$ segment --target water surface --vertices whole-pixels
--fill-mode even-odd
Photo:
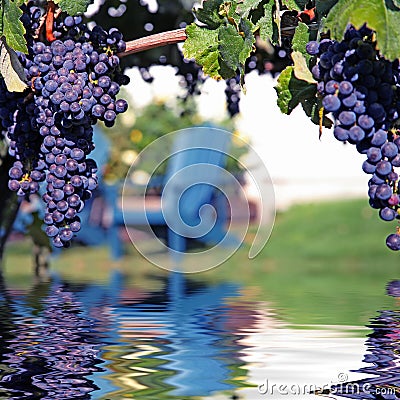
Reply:
[[[268,300],[249,295],[254,289],[231,283],[209,284],[176,273],[160,279],[161,289],[155,290],[127,283],[123,275],[113,270],[107,282],[97,283],[85,282],[72,284],[55,275],[47,282],[39,282],[26,289],[9,289],[3,281],[0,290],[0,399],[181,399],[213,399],[320,398],[322,394],[337,398],[397,398],[395,393],[390,397],[382,397],[382,387],[399,387],[398,371],[400,312],[393,310],[378,310],[368,327],[293,324],[283,318],[281,309]],[[360,394],[350,393],[342,384],[348,382],[370,382],[372,390]],[[392,284],[390,294],[397,297],[396,285]]]

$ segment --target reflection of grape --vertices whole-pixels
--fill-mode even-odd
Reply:
[[[25,306],[23,316],[15,320],[12,335],[3,338],[7,348],[3,361],[7,368],[2,374],[1,388],[3,396],[5,388],[10,394],[9,398],[16,399],[34,398],[39,399],[76,399],[89,398],[89,393],[99,389],[89,377],[94,373],[102,371],[97,365],[100,361],[97,357],[99,352],[95,337],[92,332],[96,321],[83,316],[82,306],[74,294],[61,286],[55,285],[50,288],[50,293],[41,302],[42,310],[36,310],[34,315],[29,307]],[[33,330],[30,322],[34,318],[36,324]]]
[[[400,208],[398,203],[399,185],[398,174],[394,172],[394,167],[400,166],[399,143],[398,133],[391,129],[398,117],[398,102],[395,97],[400,89],[398,63],[392,63],[380,56],[377,50],[372,31],[365,26],[358,30],[350,25],[346,31],[344,40],[340,42],[325,39],[318,43],[314,41],[307,43],[306,49],[310,55],[314,56],[316,62],[311,71],[318,82],[317,89],[325,111],[332,113],[335,120],[334,137],[340,141],[355,144],[359,153],[366,154],[367,159],[362,166],[363,172],[373,175],[369,183],[370,187],[369,194],[371,206],[380,210],[379,215],[383,221],[394,221],[398,216]],[[388,236],[386,243],[391,250],[400,250],[399,233]]]
[[[53,238],[53,244],[59,247],[68,246],[73,235],[80,227],[79,213],[97,185],[96,168],[94,161],[86,158],[93,149],[93,126],[99,119],[109,127],[114,126],[116,115],[127,111],[127,102],[122,99],[116,99],[121,84],[126,84],[130,80],[120,72],[119,59],[115,54],[125,50],[125,44],[119,31],[113,28],[107,32],[97,25],[92,31],[82,22],[82,18],[60,15],[55,19],[53,33],[56,39],[51,42],[41,42],[33,36],[33,30],[41,16],[40,10],[36,7],[23,5],[24,15],[22,19],[27,32],[28,55],[17,53],[27,76],[30,96],[9,93],[2,80],[0,84],[0,118],[3,129],[7,129],[10,142],[10,152],[17,160],[9,172],[10,179],[9,188],[23,195],[38,192],[40,182],[47,180],[46,192],[43,198],[46,204],[46,233]]]

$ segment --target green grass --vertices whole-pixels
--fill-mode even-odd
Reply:
[[[215,283],[225,281],[235,281],[244,286],[245,297],[251,300],[264,301],[271,304],[282,318],[295,324],[331,324],[364,325],[380,308],[394,308],[394,299],[385,296],[385,285],[390,280],[399,278],[400,254],[392,252],[386,248],[385,237],[396,228],[394,224],[380,221],[375,210],[370,209],[365,199],[352,201],[312,204],[297,206],[278,216],[269,242],[259,256],[252,260],[247,257],[249,243],[245,243],[239,251],[224,264],[210,271],[191,275],[192,279]],[[111,268],[119,268],[128,274],[130,282],[156,290],[160,284],[156,276],[165,275],[165,271],[152,266],[133,249],[129,249],[129,255],[117,264],[110,263],[107,248],[76,248],[70,249],[53,262],[52,268],[60,273],[66,280],[105,280]],[[23,285],[31,280],[29,244],[10,244],[7,252],[6,269],[6,279],[9,285]]]

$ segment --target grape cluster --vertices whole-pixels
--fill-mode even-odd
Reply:
[[[97,25],[91,31],[80,16],[76,17],[60,14],[54,21],[52,41],[36,39],[36,31],[40,26],[42,10],[29,4],[22,6],[24,13],[22,19],[27,31],[28,54],[17,53],[27,78],[28,88],[23,94],[10,93],[5,86],[4,81],[0,80],[0,117],[2,129],[7,131],[10,142],[9,151],[15,158],[15,162],[9,172],[9,188],[24,196],[37,192],[42,181],[46,181],[45,192],[42,197],[46,205],[44,221],[47,225],[46,232],[56,247],[67,247],[75,232],[79,231],[81,222],[78,214],[97,186],[97,167],[95,161],[87,157],[94,148],[93,139],[93,125],[102,120],[107,127],[113,126],[117,115],[126,111],[128,106],[125,100],[116,98],[122,86],[130,81],[121,71],[117,54],[124,51],[126,46],[121,33],[113,28],[107,32]]]
[[[320,42],[312,41],[305,46],[310,55],[315,56],[316,62],[312,69],[313,76],[317,81],[317,90],[322,99],[322,105],[325,111],[332,113],[335,122],[334,135],[337,140],[355,145],[358,151],[367,157],[362,166],[364,172],[371,175],[368,192],[370,205],[379,210],[380,218],[387,222],[400,218],[400,204],[399,176],[395,171],[395,167],[400,167],[400,138],[394,126],[399,116],[399,101],[400,79],[398,64],[389,61],[380,56],[374,41],[374,32],[364,25],[358,30],[351,26],[347,28],[343,42],[323,38]],[[400,250],[400,231],[398,227],[396,233],[389,235],[386,240],[387,246],[393,250]]]
[[[232,117],[240,112],[240,94],[241,90],[240,81],[240,77],[239,75],[235,77],[227,80],[226,83],[225,93],[228,113]]]

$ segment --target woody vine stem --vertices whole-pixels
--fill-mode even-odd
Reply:
[[[123,57],[132,54],[167,45],[180,43],[186,40],[187,36],[184,28],[174,30],[163,32],[134,40],[126,42],[126,51],[118,54],[119,57]]]

